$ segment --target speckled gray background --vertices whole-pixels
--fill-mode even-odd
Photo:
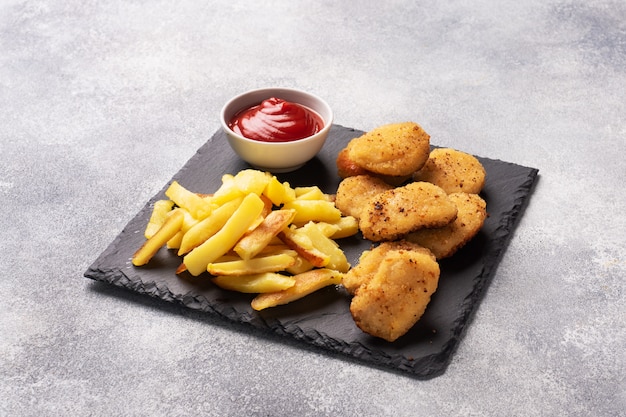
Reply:
[[[0,416],[183,416],[187,415],[298,416],[338,415],[349,416],[624,416],[626,407],[626,284],[626,191],[626,4],[622,1],[406,1],[316,2],[282,1],[114,1],[4,0],[0,5],[0,234]],[[434,143],[541,169],[536,190],[482,303],[445,375],[424,381],[367,366],[223,322],[208,316],[82,278],[83,272],[129,220],[218,128],[218,112],[227,99],[243,90],[271,85],[295,87],[312,91],[329,100],[339,124],[366,130],[387,122],[414,120],[425,126]]]

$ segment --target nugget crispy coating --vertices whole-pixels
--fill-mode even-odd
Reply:
[[[441,227],[453,221],[457,215],[456,205],[450,200],[444,190],[433,184],[425,182],[415,182],[380,193],[370,199],[365,207],[361,212],[361,216],[359,220],[359,227],[365,238],[374,241],[396,240],[411,232],[424,228]]]
[[[368,175],[358,175],[346,178],[341,181],[336,192],[335,203],[336,207],[346,216],[352,216],[358,219],[362,210],[370,199],[382,192],[394,188],[381,179]]]
[[[348,158],[360,167],[377,174],[393,176],[403,176],[410,175],[421,168],[429,157],[430,149],[430,136],[418,124],[411,122],[384,125],[370,131],[357,138],[351,140],[348,146]]]
[[[441,259],[449,257],[455,253],[475,236],[482,227],[487,216],[486,203],[481,197],[476,194],[464,193],[453,193],[448,196],[457,206],[458,212],[456,220],[449,224],[440,228],[430,229],[423,229],[409,234],[406,238],[408,241],[413,242],[430,249],[437,259]]]
[[[432,295],[437,289],[440,272],[439,266],[432,256],[421,251],[405,250],[388,250],[370,281],[357,289],[350,305],[350,311],[357,326],[363,331],[373,336],[392,342],[396,340],[411,329],[424,313]]]
[[[486,171],[478,159],[472,155],[450,148],[439,148],[433,150],[430,154],[429,158],[421,169],[413,174],[414,181],[423,181],[430,182],[439,186],[445,190],[448,194],[458,192],[465,192],[478,194],[482,189],[484,185],[486,177]]]
[[[389,242],[383,242],[374,248],[370,250],[363,252],[357,264],[352,268],[343,276],[342,283],[344,287],[350,294],[354,294],[360,286],[368,283],[374,276],[386,255],[393,250],[410,250],[424,253],[435,260],[435,257],[430,250],[423,247],[417,244],[403,240]]]
[[[338,152],[338,155],[336,161],[338,176],[341,178],[347,178],[353,176],[361,175],[365,175],[369,173],[368,171],[349,158],[349,153],[350,141],[347,146]]]
[[[349,158],[348,154],[349,154],[350,143],[346,147],[339,151],[336,161],[338,176],[345,179],[351,176],[366,175],[374,176],[383,180],[390,185],[399,186],[412,178],[412,173],[404,176],[395,176],[378,174],[365,169]]]

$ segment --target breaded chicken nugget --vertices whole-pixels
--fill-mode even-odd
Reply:
[[[403,176],[410,175],[421,168],[429,157],[430,149],[430,136],[418,124],[411,122],[382,125],[356,138],[351,140],[348,146],[348,158],[360,167],[377,174],[393,176]]]
[[[389,242],[383,242],[374,248],[370,250],[363,252],[359,259],[359,262],[344,275],[341,283],[350,294],[354,294],[360,286],[368,283],[374,276],[386,255],[393,250],[408,250],[421,252],[429,256],[434,260],[436,259],[430,250],[414,243],[403,240]]]
[[[347,178],[353,176],[361,175],[365,175],[369,173],[367,170],[357,164],[353,160],[349,158],[349,153],[350,141],[347,146],[338,152],[336,161],[338,176],[341,178]]]
[[[475,236],[482,227],[487,216],[486,203],[481,197],[476,194],[464,193],[453,193],[447,197],[457,205],[458,212],[456,220],[449,224],[443,227],[434,229],[423,229],[409,234],[405,237],[408,241],[416,243],[431,250],[438,259],[442,259],[451,256],[455,253]]]
[[[453,221],[457,215],[456,205],[450,200],[444,190],[433,184],[425,182],[415,182],[380,193],[368,200],[367,204],[361,212],[361,216],[359,220],[359,226],[365,238],[374,241],[395,240],[402,237],[411,232],[424,228],[441,227]]]
[[[423,181],[430,182],[439,186],[445,190],[448,194],[458,192],[465,192],[478,194],[482,189],[484,185],[486,177],[486,171],[478,159],[472,155],[450,148],[439,148],[433,150],[425,164],[421,169],[413,174],[414,181]]]
[[[349,153],[350,143],[339,152],[336,161],[339,178],[347,178],[351,176],[364,175],[370,175],[381,179],[391,185],[398,186],[404,183],[408,180],[412,178],[412,174],[401,176],[395,176],[378,174],[365,169],[349,158]]]
[[[357,289],[350,305],[350,311],[357,326],[367,334],[393,342],[410,330],[421,317],[430,301],[432,295],[437,289],[440,272],[438,263],[432,256],[421,251],[405,250],[400,249],[387,252],[371,280]]]
[[[359,220],[361,210],[365,207],[369,199],[382,192],[394,188],[381,179],[368,175],[359,175],[346,178],[341,181],[336,192],[335,203],[336,207],[346,216],[352,216]]]

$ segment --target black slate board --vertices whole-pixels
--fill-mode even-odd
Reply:
[[[165,185],[128,224],[85,273],[85,277],[122,287],[168,301],[181,303],[189,308],[216,314],[234,322],[244,323],[336,352],[375,366],[407,373],[418,378],[429,378],[442,374],[449,363],[469,321],[491,280],[516,224],[533,189],[539,170],[506,162],[479,157],[487,172],[487,180],[482,195],[486,201],[489,215],[481,232],[452,258],[440,262],[441,274],[438,288],[421,320],[405,335],[393,343],[369,336],[356,327],[349,312],[350,298],[341,287],[329,287],[291,304],[256,312],[249,306],[253,296],[221,290],[202,277],[178,276],[174,273],[181,259],[163,247],[147,266],[136,268],[130,262],[131,257],[144,241],[143,233],[155,200],[164,198]],[[249,166],[238,158],[230,148],[223,133],[219,130],[185,165],[173,178],[190,190],[201,193],[211,193],[220,186],[222,173],[235,173]],[[281,181],[289,181],[292,186],[318,185],[326,193],[335,193],[340,180],[336,174],[335,157],[351,138],[361,135],[362,131],[334,125],[325,146],[317,157],[295,172],[277,175]],[[352,265],[356,265],[361,252],[371,247],[369,242],[358,236],[341,240],[340,244]]]

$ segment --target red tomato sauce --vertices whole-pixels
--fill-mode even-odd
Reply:
[[[249,139],[268,142],[282,142],[293,141],[310,136],[320,131],[325,126],[321,116],[309,108],[299,104],[272,97],[255,106],[237,113],[229,123],[229,127],[235,132]]]

